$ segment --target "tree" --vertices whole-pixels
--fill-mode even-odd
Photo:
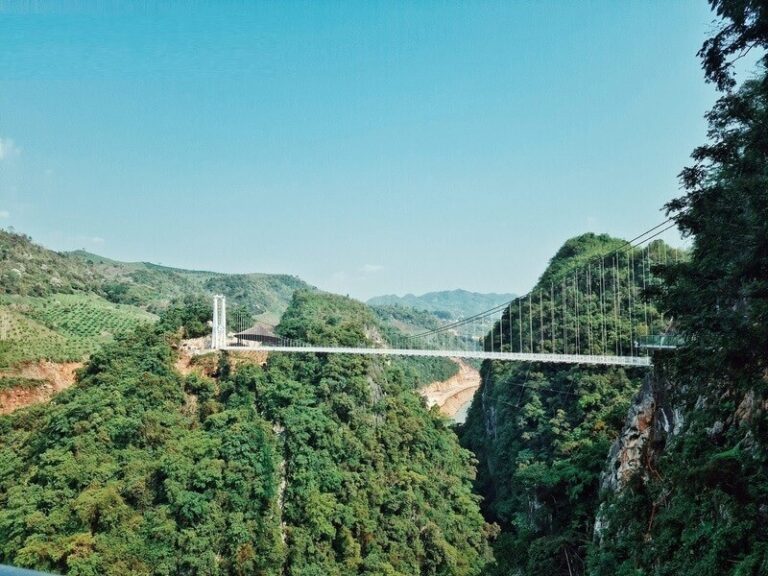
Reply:
[[[679,320],[679,326],[692,343],[691,351],[700,357],[704,349],[711,360],[708,366],[757,374],[766,368],[768,343],[768,192],[768,85],[764,71],[766,56],[761,57],[762,74],[758,79],[746,81],[739,90],[734,90],[733,63],[746,49],[768,47],[768,2],[751,0],[710,0],[713,9],[726,20],[717,34],[705,42],[700,52],[707,79],[726,92],[707,115],[710,142],[695,149],[692,155],[695,164],[682,170],[681,178],[686,194],[666,205],[682,232],[695,238],[691,261],[667,271],[666,305]],[[696,298],[689,297],[693,290],[698,294]]]
[[[768,399],[768,235],[768,80],[765,54],[760,59],[758,76],[737,87],[733,65],[747,50],[768,48],[768,2],[753,0],[709,0],[712,7],[723,20],[718,32],[705,42],[700,52],[707,81],[713,82],[724,93],[707,116],[709,142],[693,150],[693,164],[680,173],[685,194],[666,205],[682,232],[695,238],[690,260],[664,268],[665,281],[661,295],[665,308],[675,316],[678,329],[686,336],[687,345],[666,361],[656,362],[659,401],[682,412],[684,425],[680,431],[663,435],[664,449],[647,452],[648,468],[620,493],[609,496],[603,501],[601,543],[593,548],[590,566],[592,575],[649,574],[660,576],[699,576],[703,574],[755,575],[768,573],[768,512],[763,505],[768,494],[766,434],[768,420],[764,408]]]
[[[735,61],[756,47],[765,48],[768,43],[768,4],[763,0],[709,0],[709,4],[721,20],[720,29],[715,35],[705,41],[698,54],[701,58],[706,80],[715,84],[722,91],[729,91],[736,86],[733,69]],[[763,66],[767,63],[764,54],[760,61]]]

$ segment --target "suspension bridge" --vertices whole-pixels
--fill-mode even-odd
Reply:
[[[410,334],[392,330],[378,341],[369,341],[350,346],[306,342],[276,334],[266,327],[253,327],[250,315],[240,310],[228,317],[226,299],[223,295],[214,295],[211,349],[239,351],[256,349],[267,352],[383,355],[460,358],[569,364],[613,365],[633,367],[650,367],[652,349],[673,349],[677,346],[669,333],[672,322],[649,301],[649,291],[661,282],[654,273],[659,267],[678,262],[687,257],[685,251],[670,248],[657,237],[675,225],[669,219],[607,253],[577,256],[579,262],[561,270],[550,267],[534,289],[528,294],[475,315],[428,330]]]

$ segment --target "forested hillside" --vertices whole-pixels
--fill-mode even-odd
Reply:
[[[100,275],[76,257],[51,251],[33,243],[29,236],[18,234],[0,229],[0,293],[27,296],[43,296],[55,293],[68,293],[94,291],[100,286],[102,279]]]
[[[208,296],[214,293],[221,293],[228,297],[233,305],[244,305],[251,314],[276,323],[290,300],[294,290],[310,286],[293,276],[266,274],[228,274],[180,269],[143,262],[131,263],[120,262],[82,251],[59,253],[35,244],[29,236],[0,229],[0,294],[40,297],[55,294],[87,293],[97,295],[113,303],[137,306],[156,313],[164,310],[172,301],[192,296]]]
[[[688,257],[684,251],[669,246],[660,240],[654,240],[640,248],[628,248],[626,241],[601,234],[587,233],[566,241],[551,260],[547,268],[529,294],[514,300],[501,314],[499,319],[485,338],[486,349],[532,352],[553,352],[628,355],[637,353],[637,341],[647,336],[669,333],[673,328],[669,315],[665,316],[658,311],[651,296],[660,286],[661,280],[653,272],[666,263],[683,261]]]
[[[709,142],[693,151],[694,164],[681,172],[684,195],[666,206],[682,232],[694,239],[689,257],[654,263],[660,280],[647,290],[657,308],[673,321],[681,346],[673,352],[654,354],[654,370],[645,377],[618,370],[484,364],[484,384],[461,431],[462,443],[477,452],[486,517],[499,520],[503,531],[495,546],[497,562],[486,574],[638,576],[768,575],[768,445],[768,354],[768,144],[765,137],[768,124],[768,56],[768,9],[763,2],[710,1],[722,21],[700,52],[706,77],[724,93],[709,115]],[[735,62],[751,50],[759,51],[758,73],[739,86],[733,76]],[[565,273],[568,261],[555,262],[543,279]],[[607,337],[609,349],[629,327],[624,326]],[[614,438],[604,466],[599,462]],[[511,314],[511,329],[519,328]]]
[[[0,562],[80,575],[171,574],[478,574],[489,559],[488,538],[493,531],[483,520],[470,484],[474,475],[470,453],[462,449],[443,419],[425,409],[401,363],[378,358],[327,355],[274,355],[265,366],[239,364],[235,369],[224,354],[214,378],[195,373],[184,377],[173,370],[175,337],[158,327],[174,328],[164,319],[156,325],[139,328],[93,355],[76,386],[54,399],[50,405],[29,408],[0,419]],[[369,309],[347,298],[305,292],[297,293],[279,330],[287,335],[349,342],[377,338],[382,329]]]
[[[591,565],[594,575],[639,574],[690,576],[707,574],[768,575],[768,292],[768,86],[765,51],[768,46],[768,9],[763,2],[712,1],[725,21],[719,32],[704,45],[701,53],[707,78],[725,92],[708,116],[710,142],[694,150],[694,164],[682,172],[685,194],[667,206],[683,232],[695,238],[691,260],[668,268],[662,298],[665,307],[679,319],[678,328],[686,337],[687,347],[662,362],[650,392],[652,404],[679,415],[673,426],[665,426],[659,408],[649,414],[648,423],[653,433],[640,447],[638,472],[631,482],[606,495],[599,540]],[[746,47],[761,51],[759,73],[737,88],[731,63],[742,57]]]
[[[369,304],[378,318],[389,325],[405,334],[414,334],[437,328],[445,322],[433,313],[424,310],[420,310],[403,305],[397,304],[377,305],[373,304]]]
[[[76,576],[768,576],[768,0],[708,0],[717,19],[699,54],[706,78],[720,94],[708,116],[708,139],[681,174],[682,193],[666,205],[668,219],[637,245],[603,234],[587,233],[564,242],[528,295],[478,294],[459,291],[374,298],[368,304],[319,291],[293,276],[257,274],[232,275],[116,261],[85,252],[57,253],[34,244],[28,236],[0,230],[0,563]],[[300,99],[269,111],[292,142],[321,144],[336,161],[301,160],[302,150],[275,139],[269,124],[244,158],[252,169],[264,142],[297,166],[289,181],[261,169],[254,190],[286,189],[269,195],[277,226],[291,215],[291,241],[305,253],[321,235],[301,219],[332,225],[341,262],[344,244],[375,258],[374,239],[391,251],[391,228],[370,223],[403,211],[393,195],[392,210],[376,210],[342,188],[347,183],[363,190],[369,167],[399,166],[411,182],[426,181],[445,204],[468,198],[479,213],[439,219],[434,200],[407,203],[420,234],[494,249],[520,250],[493,218],[493,209],[514,223],[519,202],[505,204],[504,173],[492,170],[479,180],[462,170],[498,166],[499,154],[483,154],[493,165],[478,163],[472,150],[511,150],[489,130],[465,131],[469,160],[445,176],[447,188],[411,169],[439,165],[418,146],[397,150],[373,143],[374,163],[355,153],[352,173],[339,151],[355,150],[358,136],[398,135],[404,126],[463,128],[471,124],[459,93],[427,98],[430,120],[388,112],[368,97],[384,78],[395,92],[382,91],[384,103],[425,93],[411,81],[471,68],[489,105],[477,107],[498,127],[515,107],[496,65],[510,22],[528,22],[494,4],[492,13],[473,12],[465,29],[455,10],[386,19],[398,35],[367,34],[365,12],[344,20],[324,11],[297,28],[297,18],[259,18],[258,31],[241,11],[231,29],[220,6],[204,19],[168,18],[198,47],[197,27],[222,29],[204,46],[213,56],[226,49],[238,74],[217,74],[216,94],[225,95],[229,75],[245,86],[265,70],[284,89],[283,68],[318,106],[302,107]],[[189,341],[211,331],[211,294],[227,295],[232,325],[274,324],[277,335],[311,344],[385,347],[421,331],[446,328],[427,339],[434,345],[451,342],[496,352],[580,355],[565,364],[484,360],[480,384],[464,424],[451,424],[417,394],[419,387],[457,372],[452,359],[248,350],[204,350]],[[560,6],[541,20],[549,31],[598,22],[587,51],[611,45],[611,55],[636,54],[650,22],[654,46],[662,47],[656,60],[612,58],[625,70],[652,70],[650,62],[681,76],[667,55],[666,21],[598,7],[572,14]],[[208,161],[198,165],[177,145],[175,166],[187,166],[206,187],[219,165],[246,176],[217,134],[232,145],[233,117],[250,127],[260,106],[279,99],[242,90],[250,114],[231,99],[232,115],[192,125]],[[147,37],[110,46],[132,56],[117,76],[163,71],[166,101],[176,104],[174,83],[195,101],[202,93],[189,88],[212,77],[190,67],[154,68],[143,58],[162,48]],[[65,165],[52,144],[35,150],[39,135],[20,147],[2,133],[0,157],[15,181],[35,183],[13,163],[32,158],[26,169]],[[262,31],[322,54],[322,66],[306,66],[304,50],[273,50],[287,66],[239,65]],[[47,388],[31,368],[57,370],[66,360],[67,385],[6,409],[4,397]],[[552,77],[573,80],[554,60],[546,69],[554,102],[598,101],[601,114],[617,110],[608,99],[557,91]],[[576,159],[579,172],[635,175],[636,162],[623,171],[617,158]],[[99,142],[123,142],[109,122],[111,79],[102,74],[101,114]],[[584,65],[581,42],[533,33],[545,59],[565,47]],[[339,70],[367,69],[329,98],[311,88]],[[649,355],[650,366],[603,366],[585,355],[642,355]],[[529,100],[542,78],[529,66],[509,78]],[[11,39],[28,64],[38,57],[22,37],[39,40],[34,23]],[[492,52],[475,52],[470,41],[441,60],[453,37],[489,39]],[[561,152],[546,125],[531,117],[547,159]],[[68,13],[68,55],[94,43],[75,42],[86,28]],[[397,58],[414,53],[428,39],[433,50],[398,77]],[[676,249],[657,238],[675,223],[693,248]],[[128,164],[116,174],[141,173],[152,191],[151,164]],[[125,158],[151,156],[151,132],[139,132],[142,155],[129,147]],[[666,82],[645,90],[679,110]],[[177,119],[194,117],[182,106],[159,125],[168,137]],[[613,199],[633,211],[640,200],[628,186]],[[496,306],[501,311],[462,326],[451,322]],[[143,193],[140,214],[169,204]],[[319,121],[351,112],[336,134]],[[458,188],[480,182],[487,204]],[[606,42],[601,29],[619,30],[627,45]],[[690,40],[692,26],[671,28],[672,40]],[[50,85],[19,69],[31,89]],[[609,140],[570,129],[580,142]],[[646,347],[657,334],[675,346]],[[399,186],[371,172],[386,192]],[[403,54],[380,49],[394,37]],[[75,132],[89,150],[95,133]],[[540,107],[557,121],[565,108]],[[590,82],[607,95],[619,85]],[[579,220],[564,202],[558,216]],[[43,98],[33,101],[42,120],[47,109]],[[438,35],[421,34],[419,17]],[[474,234],[465,234],[464,222],[478,222]],[[440,226],[440,234],[429,234],[429,217]],[[630,111],[644,110],[642,97],[634,99]],[[756,60],[743,83],[735,77]],[[525,207],[542,207],[529,192]],[[298,124],[287,120],[293,110],[301,110]],[[522,154],[520,166],[538,165]],[[433,243],[429,257],[443,258]],[[560,163],[566,182],[571,165]],[[339,213],[356,225],[343,227]],[[249,206],[243,199],[222,206]],[[159,35],[169,47],[174,35]]]
[[[498,522],[503,530],[494,548],[497,564],[486,573],[497,575],[516,574],[548,576],[556,574],[584,574],[599,501],[600,477],[609,448],[620,432],[632,398],[640,388],[646,371],[610,367],[520,363],[486,361],[482,367],[482,386],[476,394],[466,421],[459,433],[463,445],[474,452],[479,462],[477,488],[484,498],[483,508],[488,520]],[[618,257],[620,299],[628,303],[632,255],[622,240],[603,235],[587,234],[567,241],[551,261],[534,290],[549,294],[552,284],[559,286],[596,257],[609,255]],[[516,301],[512,303],[513,314],[502,314],[502,333],[522,336],[523,351],[547,352],[577,349],[576,315],[570,311],[563,317],[568,329],[534,326],[533,336],[528,319],[550,314],[551,302],[522,296],[526,315],[519,316]],[[616,322],[610,310],[611,321],[602,323],[600,301],[595,293],[580,299],[582,318],[591,317],[593,325],[592,353],[615,352],[622,333],[629,334],[629,326]],[[641,300],[633,304],[639,308],[635,318],[648,319],[648,326],[636,326],[636,331],[647,334],[649,325],[658,326],[661,318],[654,305]],[[563,292],[555,292],[554,308],[561,309],[563,296],[573,303],[575,287],[568,284]],[[503,349],[518,351],[518,338],[507,339]],[[499,338],[486,337],[486,348],[499,349]],[[657,243],[651,253],[675,252]],[[581,337],[586,352],[588,340],[585,325]],[[605,339],[597,336],[596,326],[605,327]],[[493,329],[498,334],[499,324]]]
[[[123,263],[86,253],[59,253],[37,245],[26,235],[0,230],[0,372],[0,376],[14,377],[25,364],[41,361],[64,362],[80,361],[119,334],[130,331],[138,325],[156,321],[157,314],[185,310],[194,310],[199,320],[186,335],[197,336],[207,333],[211,307],[209,296],[215,292],[228,296],[232,317],[276,324],[295,290],[310,287],[294,276],[258,274],[233,275],[175,269],[146,263]]]
[[[232,306],[241,306],[258,320],[273,325],[277,323],[296,289],[310,287],[295,276],[276,274],[231,274],[181,269],[144,262],[129,263],[116,261],[78,250],[67,256],[84,264],[102,279],[100,288],[106,298],[113,302],[143,306],[155,311],[162,311],[171,301],[186,297],[219,293],[225,295]]]

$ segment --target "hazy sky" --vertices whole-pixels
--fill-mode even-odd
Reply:
[[[704,81],[695,52],[713,27],[706,0],[641,2],[183,2],[177,6],[130,8],[129,3],[89,3],[0,2],[0,226],[12,227],[55,249],[84,248],[113,258],[232,272],[264,271],[295,274],[319,287],[359,297],[454,288],[521,293],[530,288],[564,239],[590,230],[630,237],[664,220],[662,204],[679,194],[677,175],[706,133],[702,116],[716,98]]]

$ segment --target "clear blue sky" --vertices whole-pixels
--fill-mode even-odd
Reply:
[[[29,3],[0,1],[0,226],[12,227],[55,249],[84,248],[113,258],[232,272],[264,271],[295,274],[319,287],[359,297],[460,287],[472,290],[526,292],[564,239],[590,230],[629,237],[664,220],[662,204],[679,194],[677,175],[705,134],[704,114],[716,96],[704,82],[695,53],[711,29],[712,17],[704,0],[639,2],[183,2],[170,6],[131,8],[129,3]]]

